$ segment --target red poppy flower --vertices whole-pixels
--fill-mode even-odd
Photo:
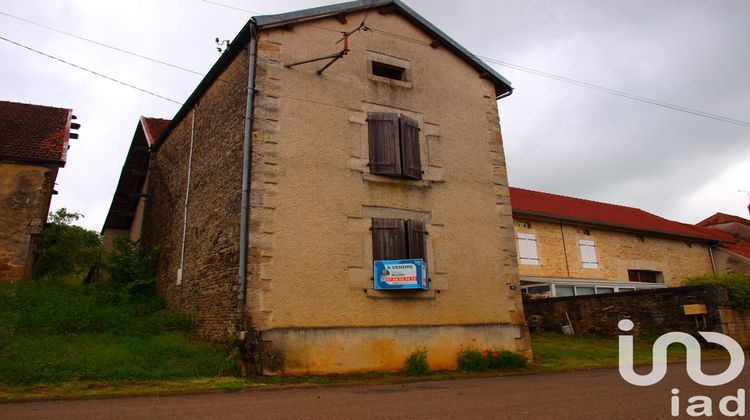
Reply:
[[[493,358],[498,356],[498,353],[496,352],[495,351],[492,355]]]
[[[472,342],[476,342],[478,340],[476,338],[472,338]]]
[[[487,355],[488,354],[488,350],[484,349],[486,350],[484,350],[481,352],[483,355]]]

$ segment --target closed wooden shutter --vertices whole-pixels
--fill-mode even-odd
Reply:
[[[407,220],[408,242],[409,259],[417,259],[421,258],[422,260],[427,261],[427,255],[425,243],[426,243],[426,233],[425,224],[422,222],[414,220]]]
[[[579,246],[581,255],[582,265],[583,268],[598,268],[598,263],[596,253],[596,247],[594,241],[588,240],[579,240]]]
[[[422,179],[421,162],[419,136],[419,127],[416,121],[408,117],[402,115],[399,119],[400,137],[401,143],[402,171],[405,176],[416,179]]]
[[[395,260],[408,258],[408,251],[406,245],[406,234],[405,221],[401,219],[382,219],[372,218],[372,226],[373,260]]]
[[[518,233],[517,238],[518,242],[519,262],[520,264],[529,265],[539,265],[539,259],[537,249],[535,234],[523,233]]]
[[[369,112],[368,117],[369,162],[370,173],[392,175],[400,175],[402,172],[399,141],[399,122],[397,114],[391,113]]]

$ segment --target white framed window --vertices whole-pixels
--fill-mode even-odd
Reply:
[[[523,233],[518,233],[517,236],[519,259],[519,264],[530,265],[539,265],[539,259],[537,250],[535,234]]]
[[[583,268],[590,268],[594,269],[598,268],[598,264],[596,252],[596,247],[594,241],[590,240],[579,240],[579,246]]]

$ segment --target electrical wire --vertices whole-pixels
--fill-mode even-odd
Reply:
[[[14,19],[52,31],[87,42],[110,49],[133,56],[156,63],[201,76],[205,76],[205,74],[180,66],[166,62],[153,58],[136,53],[114,46],[88,38],[84,37],[68,32],[46,25],[23,18],[10,14],[6,12],[0,11],[0,14]]]
[[[205,3],[222,7],[230,9],[244,12],[255,15],[261,15],[270,18],[275,19],[281,22],[283,20],[274,15],[267,15],[263,13],[237,7],[214,1],[210,0],[200,0]],[[319,26],[308,23],[309,26],[318,29],[340,33],[341,31],[336,29]]]
[[[746,127],[750,127],[750,122],[710,113],[645,97],[570,78],[554,74],[492,58],[469,53],[469,55],[481,60],[533,74],[540,76],[545,77],[610,94],[652,105],[690,114],[719,121]],[[397,39],[407,41],[426,46],[431,46],[431,43],[415,39],[402,35],[392,33],[367,26],[373,32]]]
[[[161,95],[122,81],[114,78],[67,61],[43,52],[19,43],[1,36],[0,39],[25,49],[68,65],[106,79],[145,93],[174,103],[180,105],[184,105],[182,103]]]

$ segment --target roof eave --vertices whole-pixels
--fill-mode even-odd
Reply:
[[[513,215],[520,215],[539,218],[556,221],[569,222],[589,226],[600,227],[638,233],[663,236],[675,238],[696,240],[697,241],[712,243],[721,243],[722,239],[675,233],[629,226],[623,225],[612,224],[570,217],[561,216],[547,213],[512,209]]]
[[[336,15],[340,13],[351,13],[393,4],[402,12],[402,16],[428,33],[431,37],[440,39],[445,47],[461,57],[484,77],[495,85],[497,99],[508,96],[514,92],[511,83],[486,63],[470,52],[415,11],[399,0],[359,0],[349,2],[273,15],[255,16],[254,18],[258,26],[259,30],[283,26],[295,23],[318,19]]]

